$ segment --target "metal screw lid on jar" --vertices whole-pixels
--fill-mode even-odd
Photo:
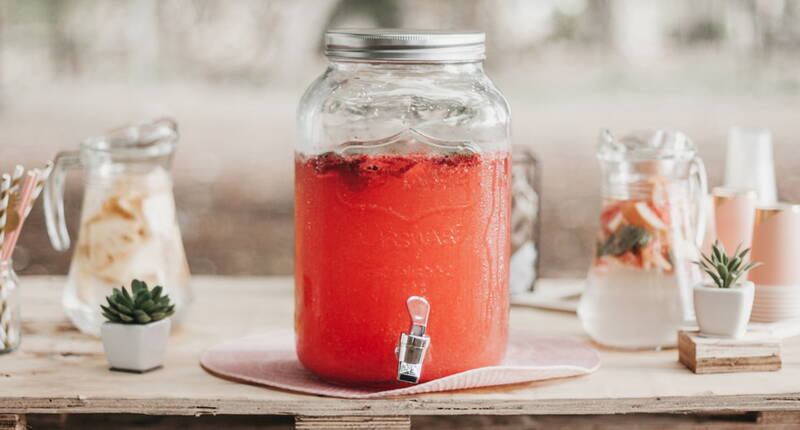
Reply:
[[[429,62],[464,62],[479,61],[485,59],[485,36],[484,32],[464,31],[374,29],[334,29],[326,32],[325,39],[325,55],[332,59],[364,61]]]

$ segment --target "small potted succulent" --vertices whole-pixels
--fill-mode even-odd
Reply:
[[[740,281],[740,278],[747,272],[761,263],[755,262],[746,263],[746,257],[750,248],[740,251],[740,245],[733,254],[728,255],[718,240],[713,246],[710,255],[702,255],[702,260],[696,262],[709,276],[713,282],[702,282],[695,287],[693,294],[695,312],[701,335],[712,337],[738,338],[744,335],[753,305],[754,295],[754,284],[749,281]]]
[[[160,367],[164,359],[171,324],[169,316],[174,313],[175,308],[168,295],[163,295],[163,288],[159,285],[150,290],[145,282],[138,280],[132,280],[130,294],[124,286],[120,289],[114,288],[112,294],[106,298],[109,306],[101,305],[103,315],[108,321],[101,326],[101,335],[106,355],[112,369],[142,373]]]

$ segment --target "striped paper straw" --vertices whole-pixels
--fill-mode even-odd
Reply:
[[[22,165],[16,165],[16,166],[11,176],[11,184],[8,192],[9,194],[9,202],[7,205],[6,221],[4,224],[4,229],[6,233],[10,233],[10,230],[15,229],[19,222],[19,218],[17,214],[20,201],[19,198],[19,191],[25,169]]]
[[[24,215],[30,202],[38,176],[37,171],[28,171],[20,187],[19,198],[16,210],[20,218],[17,226],[4,241],[2,249],[2,256],[0,256],[0,261],[6,261],[10,258],[20,234],[24,221]]]
[[[18,338],[17,328],[18,324],[15,309],[7,299],[0,299],[0,350],[4,350],[7,351],[13,349],[17,346]]]
[[[7,216],[11,181],[11,176],[8,174],[2,174],[2,178],[0,181],[0,250],[4,240],[4,233]]]
[[[41,193],[45,183],[49,176],[52,170],[53,164],[50,160],[42,170],[34,169],[38,175],[38,179],[34,188],[30,203],[27,208],[25,214],[25,219],[29,215],[37,199]]]
[[[11,325],[4,321],[10,321],[13,315],[10,307],[7,301],[1,298],[0,299],[0,350],[9,350],[13,348],[9,331]]]
[[[8,300],[6,287],[0,278],[0,350],[8,350],[14,347],[11,341],[11,336],[9,332],[11,328],[11,324],[7,324],[3,321],[10,321],[13,315]],[[12,176],[8,174],[3,174],[0,184],[0,207],[2,210],[2,215],[0,215],[0,250],[4,242],[4,233],[8,212],[14,209],[8,206],[11,192]],[[22,166],[18,166],[14,173],[17,177],[21,177],[21,173],[18,173]]]
[[[17,193],[21,183],[24,171],[24,167],[21,165],[16,165],[15,169],[11,177],[11,184],[10,193]]]

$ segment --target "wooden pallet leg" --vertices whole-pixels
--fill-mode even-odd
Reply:
[[[25,415],[11,414],[0,414],[0,430],[26,430],[26,420]]]
[[[410,417],[374,416],[376,417],[342,416],[319,417],[299,416],[295,416],[295,429],[300,430],[411,430]]]
[[[759,412],[757,416],[757,423],[762,424],[800,424],[800,411],[766,411],[764,412]]]

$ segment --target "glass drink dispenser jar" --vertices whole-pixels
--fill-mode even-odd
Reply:
[[[295,158],[295,261],[297,354],[305,367],[325,379],[342,384],[383,386],[426,381],[474,368],[498,364],[503,359],[507,343],[510,179],[509,109],[506,100],[483,71],[484,34],[472,32],[358,31],[339,30],[326,33],[327,71],[308,88],[300,103],[298,115],[299,136]]]

